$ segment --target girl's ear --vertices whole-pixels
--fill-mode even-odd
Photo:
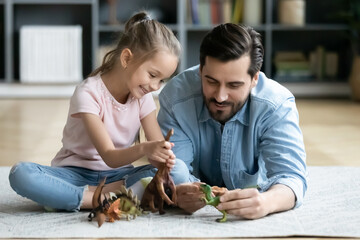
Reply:
[[[132,58],[133,55],[130,49],[128,48],[126,48],[122,50],[120,57],[120,61],[123,68],[126,69],[129,63]]]

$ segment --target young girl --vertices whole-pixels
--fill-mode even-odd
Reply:
[[[176,184],[186,181],[176,176],[177,170],[187,169],[183,162],[175,163],[175,156],[171,150],[172,144],[164,139],[156,119],[156,106],[150,92],[158,90],[164,80],[170,77],[175,71],[178,64],[180,52],[180,44],[172,32],[165,25],[150,19],[146,13],[142,12],[135,15],[126,23],[124,32],[115,49],[111,51],[104,57],[103,64],[91,74],[88,78],[78,85],[71,99],[68,117],[63,133],[63,146],[52,161],[51,167],[27,162],[18,163],[11,169],[9,177],[11,186],[17,193],[51,209],[59,209],[69,211],[92,208],[91,200],[96,187],[100,180],[107,176],[104,192],[114,191],[125,181],[126,186],[131,188],[142,178],[154,175],[156,171],[155,167],[160,163],[166,163],[168,167],[173,168],[172,175]],[[132,146],[137,135],[141,125],[148,141]],[[131,163],[145,155],[152,165],[148,165],[135,168]]]

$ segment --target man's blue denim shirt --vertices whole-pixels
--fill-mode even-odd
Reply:
[[[181,73],[168,82],[159,95],[160,105],[158,120],[164,134],[171,128],[175,129],[170,141],[174,143],[173,151],[177,158],[185,162],[194,178],[189,181],[203,181],[211,185],[224,186],[230,189],[253,187],[257,185],[260,191],[265,191],[274,184],[282,184],[291,188],[296,196],[296,207],[301,206],[307,187],[306,153],[305,152],[302,133],[299,126],[299,118],[294,96],[284,87],[260,73],[257,86],[253,88],[248,99],[242,108],[223,126],[218,122],[212,119],[203,100],[201,81],[199,73],[199,66],[195,66]]]

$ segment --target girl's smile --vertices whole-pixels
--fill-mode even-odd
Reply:
[[[141,90],[143,91],[144,95],[150,92],[151,91],[146,90],[144,87],[140,86]]]

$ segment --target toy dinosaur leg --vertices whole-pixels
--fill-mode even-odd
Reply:
[[[170,198],[166,195],[164,186],[165,182],[164,183],[165,179],[162,178],[162,175],[158,174],[156,174],[153,179],[154,183],[156,184],[157,194],[165,201],[166,201],[168,205],[174,204]],[[166,175],[164,178],[167,177]],[[164,167],[165,169],[165,166]]]
[[[151,195],[149,203],[149,207],[152,213],[153,212],[157,212],[158,210],[155,206],[155,199],[154,195]]]
[[[204,197],[202,197],[201,200],[205,202],[206,205],[209,205],[209,201]]]
[[[176,189],[175,185],[172,179],[169,179],[170,185],[169,183],[169,187],[171,191],[172,196],[171,194],[172,199],[171,199],[175,206],[177,204],[177,200]]]
[[[221,210],[223,211],[219,211],[223,213],[223,217],[215,220],[218,222],[226,222],[227,218],[227,214],[226,211],[225,211]]]
[[[159,214],[161,215],[165,214],[164,207],[164,200],[162,198],[158,198],[157,201],[159,210]]]

